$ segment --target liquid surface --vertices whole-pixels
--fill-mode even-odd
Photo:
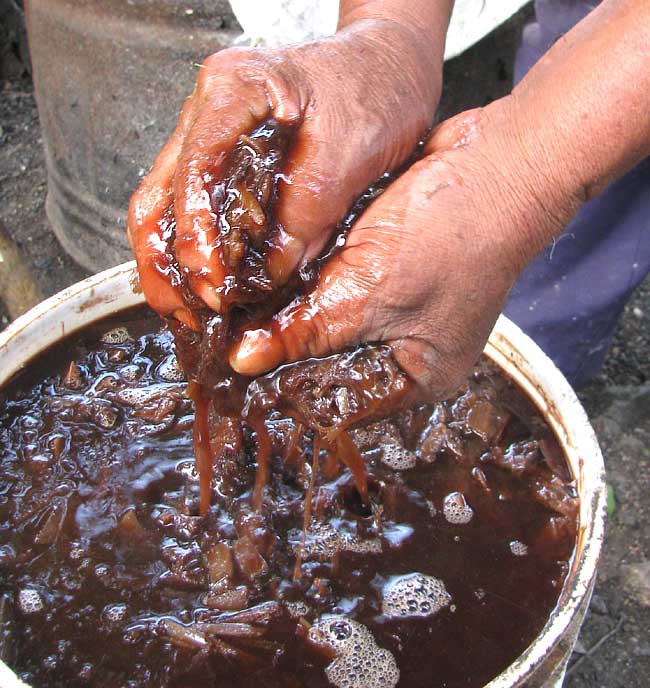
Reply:
[[[255,423],[234,424],[208,407],[207,427],[214,464],[208,514],[199,517],[199,484],[193,452],[193,406],[172,349],[172,335],[159,329],[159,320],[140,311],[94,327],[48,353],[2,391],[0,422],[0,657],[35,686],[402,686],[482,686],[512,662],[538,634],[558,600],[575,542],[577,498],[554,437],[527,400],[482,362],[455,400],[393,413],[389,418],[354,425],[354,399],[343,384],[327,386],[330,407],[338,413],[367,470],[368,502],[362,501],[352,471],[319,442],[329,428],[299,427],[281,393],[287,385],[298,384],[302,418],[322,425],[316,394],[304,382],[334,380],[336,361],[322,364],[308,375],[290,366],[248,388],[259,414]],[[262,507],[253,509],[260,435],[266,437],[269,468]]]

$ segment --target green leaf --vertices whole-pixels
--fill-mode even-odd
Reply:
[[[614,513],[616,509],[616,502],[614,490],[612,484],[607,484],[607,514],[610,519]]]

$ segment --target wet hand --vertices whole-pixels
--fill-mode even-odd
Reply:
[[[364,21],[327,40],[281,50],[227,49],[208,58],[200,68],[195,91],[185,103],[175,131],[130,202],[128,232],[147,300],[159,313],[189,322],[190,317],[179,289],[171,282],[162,220],[173,204],[176,225],[173,251],[192,291],[214,310],[220,310],[226,270],[222,258],[217,219],[208,191],[220,177],[225,160],[240,136],[270,118],[296,127],[293,146],[280,182],[277,216],[282,228],[277,247],[267,256],[269,272],[280,285],[299,264],[317,255],[354,200],[373,180],[402,163],[430,124],[440,93],[440,75],[431,73],[430,66],[397,54],[401,40],[392,34],[404,30],[388,22]]]
[[[478,357],[518,274],[544,245],[531,237],[552,235],[564,220],[561,212],[551,211],[539,201],[534,173],[525,178],[514,163],[508,101],[501,101],[483,110],[470,111],[441,125],[433,134],[427,147],[428,155],[405,172],[361,216],[350,232],[344,247],[326,266],[313,293],[291,304],[265,326],[246,332],[231,354],[231,365],[242,374],[256,375],[283,362],[330,354],[363,342],[389,342],[399,364],[417,384],[419,397],[440,398],[454,392]]]

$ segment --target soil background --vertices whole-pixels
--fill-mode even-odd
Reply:
[[[650,355],[650,280],[645,280],[628,304],[602,373],[588,388],[579,392],[592,421],[603,450],[608,472],[610,502],[606,541],[594,597],[565,681],[566,688],[647,688],[650,684]],[[64,253],[47,224],[44,209],[46,177],[37,110],[33,94],[20,5],[16,0],[0,0],[0,229],[11,235],[43,296],[48,296],[88,275]],[[446,64],[441,119],[468,108],[483,105],[509,92],[511,87],[513,61],[524,24],[534,16],[529,5],[506,24],[459,57]],[[0,329],[10,321],[9,313],[0,293]],[[0,282],[16,270],[0,261]]]

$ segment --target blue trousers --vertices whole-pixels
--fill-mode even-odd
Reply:
[[[632,292],[650,271],[650,157],[626,175],[611,185],[602,195],[585,205],[563,234],[526,269],[511,293],[504,312],[536,341],[576,387],[584,385],[601,369],[624,306]],[[525,28],[515,67],[515,81],[519,81],[552,44],[588,13],[598,3],[585,0],[536,0],[536,21]]]

